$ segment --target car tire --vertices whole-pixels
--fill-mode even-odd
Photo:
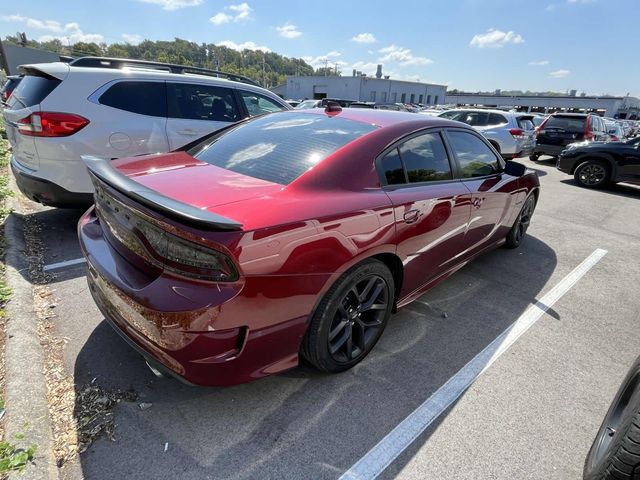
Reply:
[[[322,372],[333,373],[341,372],[353,367],[367,356],[379,339],[391,315],[394,301],[394,280],[390,271],[384,263],[374,259],[369,259],[355,266],[340,277],[324,296],[312,315],[308,329],[303,340],[300,352],[304,359]]]
[[[628,480],[640,478],[640,357],[638,357],[626,376],[611,405],[589,451],[585,462],[583,474],[584,480]]]
[[[593,159],[595,160],[588,160],[577,166],[574,172],[574,178],[577,184],[586,188],[601,188],[609,182],[610,176],[610,167],[603,161]]]
[[[533,154],[529,155],[529,160],[535,162],[537,162],[539,158],[540,155],[536,154]]]
[[[506,238],[505,247],[511,249],[519,247],[530,224],[531,218],[534,212],[536,204],[536,197],[533,193],[528,196],[513,225]]]

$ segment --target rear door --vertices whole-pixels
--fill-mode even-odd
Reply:
[[[12,147],[14,158],[22,165],[32,170],[37,170],[39,166],[39,159],[36,148],[35,137],[19,133],[18,127],[21,120],[26,120],[31,114],[40,110],[40,103],[60,84],[61,80],[45,73],[34,69],[29,69],[26,75],[18,85],[9,98],[6,106],[3,111],[8,139]]]
[[[505,223],[514,200],[508,188],[504,188],[512,178],[503,174],[503,166],[502,161],[494,152],[483,138],[471,131],[459,129],[446,129],[446,138],[453,155],[457,163],[457,169],[462,182],[471,193],[471,214],[465,239],[465,251],[471,253],[484,246],[489,241],[495,238],[498,232],[505,233]]]
[[[174,82],[167,82],[167,94],[168,114],[166,129],[170,150],[176,149],[201,137],[232,123],[242,119],[243,115],[239,107],[232,89],[214,85]]]
[[[456,179],[449,156],[445,148],[440,131],[429,130],[402,141],[390,148],[379,157],[377,163],[384,188],[393,205],[395,215],[398,255],[404,263],[404,281],[400,298],[409,294],[445,271],[457,262],[457,256],[464,248],[464,236],[470,213],[470,194],[462,182]]]
[[[563,147],[571,143],[581,141],[584,139],[586,128],[586,116],[572,116],[559,114],[550,116],[538,132],[537,139],[537,143],[542,144]]]

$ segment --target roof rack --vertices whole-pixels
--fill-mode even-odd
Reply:
[[[72,66],[119,69],[126,67],[137,67],[155,70],[168,71],[166,72],[181,74],[192,73],[211,76],[249,84],[256,86],[260,86],[258,83],[245,76],[214,70],[198,67],[142,60],[122,58],[99,57],[90,56],[77,58],[68,64]]]

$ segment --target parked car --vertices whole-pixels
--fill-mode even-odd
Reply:
[[[313,100],[304,100],[299,103],[295,108],[301,110],[312,108],[325,108],[328,104],[328,102],[332,102],[336,103],[341,107],[348,107],[356,101],[352,100],[340,99],[330,98],[323,98],[325,99]]]
[[[558,170],[574,176],[576,182],[581,186],[589,188],[596,188],[601,187],[611,182],[625,182],[640,183],[640,136],[625,142],[586,142],[570,145],[559,156],[557,162]]]
[[[297,105],[295,107],[296,110],[302,110],[314,108],[320,108],[321,104],[321,100],[311,100],[307,99],[302,101]]]
[[[613,400],[596,435],[585,462],[583,473],[584,480],[636,480],[640,471],[640,357],[638,357],[628,372]]]
[[[438,118],[397,112],[331,108],[276,113],[251,119],[214,133],[191,146],[161,155],[142,156],[114,161],[85,156],[95,187],[95,205],[79,221],[80,246],[87,261],[90,292],[107,320],[156,368],[198,385],[229,385],[252,380],[297,366],[300,355],[323,372],[339,372],[355,366],[372,350],[395,307],[403,307],[485,250],[502,245],[513,248],[521,244],[537,202],[539,186],[537,175],[514,162],[505,163],[484,138],[468,126]]]
[[[5,104],[9,97],[16,87],[20,82],[23,76],[17,75],[9,75],[6,80],[0,89],[0,103]]]
[[[124,59],[85,57],[67,64],[59,62],[22,66],[25,75],[10,98],[3,112],[9,140],[14,150],[11,164],[19,189],[32,200],[48,205],[64,207],[74,207],[91,204],[93,187],[80,156],[90,154],[112,159],[129,156],[174,150],[206,134],[247,117],[291,108],[283,100],[244,77],[196,68]]]
[[[611,141],[623,141],[626,136],[620,124],[616,122],[605,122],[605,127]]]
[[[548,155],[556,157],[570,144],[583,141],[606,141],[609,137],[604,122],[597,114],[553,113],[537,128],[536,137],[537,142],[534,153],[529,156],[532,161],[537,161],[540,155]]]
[[[290,99],[284,101],[291,106],[293,108],[294,108],[301,103],[299,100],[295,100]]]
[[[468,124],[483,134],[504,158],[511,159],[531,154],[535,147],[535,130],[532,122],[533,116],[525,113],[507,112],[499,110],[477,109],[457,109],[440,113],[440,117],[458,121]]]

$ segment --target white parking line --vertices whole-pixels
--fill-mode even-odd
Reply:
[[[85,258],[76,258],[78,259],[74,259],[55,263],[43,266],[43,272],[45,272],[62,268],[69,266],[80,264],[85,262]]]
[[[466,391],[482,373],[486,370],[533,325],[596,264],[606,255],[607,250],[597,249],[538,301],[532,305],[507,329],[452,377],[398,425],[347,471],[338,480],[367,480],[374,479],[380,474],[436,419]]]

